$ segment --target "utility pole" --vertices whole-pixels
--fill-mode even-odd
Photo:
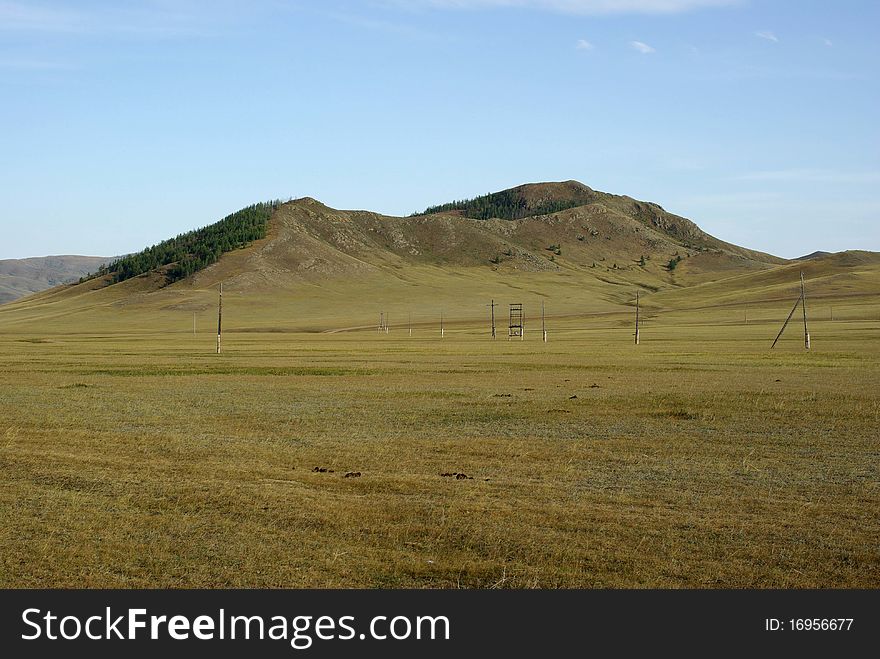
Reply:
[[[408,318],[408,329],[409,337],[413,336],[412,335],[412,326],[411,317],[411,313],[410,311]]]
[[[495,307],[494,298],[491,301],[491,330],[492,340],[496,339],[496,329],[494,309]]]
[[[221,354],[221,345],[222,323],[222,297],[223,293],[222,288],[222,281],[220,284],[219,300],[218,311],[218,321],[217,344],[216,350],[217,354]]]
[[[635,345],[639,345],[640,341],[640,329],[639,325],[640,321],[640,294],[637,290],[636,305],[635,330]]]
[[[801,302],[803,314],[805,350],[810,350],[811,346],[810,341],[810,337],[807,325],[807,313],[806,309],[805,286],[803,273],[802,270],[800,274],[801,282]]]
[[[804,341],[806,350],[810,350],[811,346],[807,323],[807,317],[805,299],[805,287],[803,273],[801,271],[801,288],[800,295],[793,307],[771,347],[773,349],[782,335],[791,319],[799,303],[802,307],[804,326]]]
[[[496,338],[496,327],[494,310],[497,305],[494,303],[494,299],[492,299],[490,304],[491,312],[491,336],[493,340]]]
[[[196,333],[196,314],[194,311],[193,316],[193,334],[195,337]]]
[[[443,312],[441,309],[440,314],[440,332],[441,338],[444,338],[445,334],[444,326],[443,321]]]
[[[543,342],[546,343],[547,341],[547,334],[545,322],[545,316],[544,301],[542,300],[541,314],[542,322],[542,330]]]

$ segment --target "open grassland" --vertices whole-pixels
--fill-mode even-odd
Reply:
[[[214,355],[209,309],[199,313],[199,335],[187,329],[193,312],[185,309],[162,331],[127,328],[105,332],[83,320],[56,318],[48,332],[12,323],[0,328],[0,581],[5,587],[880,587],[880,299],[864,297],[835,307],[835,322],[826,303],[811,307],[814,350],[805,354],[796,324],[772,353],[768,347],[793,302],[673,312],[647,311],[641,346],[632,346],[631,316],[621,311],[550,318],[550,342],[542,344],[532,308],[525,342],[490,341],[482,318],[451,319],[442,341],[435,320],[417,317],[412,338],[398,322],[387,335],[368,330],[327,333],[285,330],[263,331],[230,298],[223,355]],[[336,327],[359,326],[361,318],[338,318]]]

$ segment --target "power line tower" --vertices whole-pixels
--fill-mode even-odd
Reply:
[[[522,340],[524,340],[524,329],[523,306],[521,303],[509,304],[509,319],[508,340],[514,337],[518,337]]]

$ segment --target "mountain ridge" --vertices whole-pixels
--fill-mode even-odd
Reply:
[[[59,285],[67,284],[87,275],[111,260],[111,258],[76,255],[51,255],[42,257],[30,257],[19,259],[0,259],[0,305]]]
[[[205,314],[214,305],[217,287],[222,282],[225,295],[248,307],[249,329],[304,327],[314,332],[368,322],[376,306],[392,313],[435,313],[437,308],[463,308],[485,298],[552,299],[554,314],[604,313],[629,307],[638,289],[657,301],[644,304],[682,308],[707,302],[690,294],[697,291],[709,301],[716,292],[729,304],[750,294],[735,282],[744,282],[777,297],[793,275],[785,269],[797,262],[730,244],[705,232],[691,220],[665,211],[659,204],[601,192],[575,182],[529,184],[504,191],[507,199],[521,199],[526,212],[546,207],[547,201],[580,204],[546,214],[527,215],[514,219],[465,217],[466,208],[447,207],[435,213],[395,217],[364,210],[338,210],[308,196],[278,204],[269,217],[265,237],[223,253],[214,262],[175,282],[168,274],[177,264],[168,264],[119,282],[110,272],[86,281],[45,291],[0,309],[0,319],[22,327],[48,317],[60,327],[70,314],[99,314],[106,326],[145,327],[187,314]],[[807,275],[822,278],[822,286],[832,292],[873,280],[874,259],[857,256],[812,259]],[[287,315],[294,307],[309,310],[299,321]],[[467,314],[483,313],[475,306]]]

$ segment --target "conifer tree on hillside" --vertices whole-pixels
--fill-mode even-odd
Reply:
[[[244,247],[252,242],[266,237],[268,230],[268,221],[272,213],[282,202],[275,201],[257,203],[231,214],[214,224],[182,234],[145,249],[138,253],[122,257],[101,268],[87,279],[110,274],[114,284],[169,265],[165,275],[169,283],[188,277],[217,261],[223,253]]]
[[[470,199],[455,201],[449,203],[431,207],[420,213],[415,213],[411,216],[419,216],[445,212],[459,211],[466,217],[483,220],[493,218],[507,219],[511,220],[540,215],[546,215],[582,205],[584,201],[576,200],[547,200],[529,209],[526,199],[512,190],[501,192],[489,194]]]

